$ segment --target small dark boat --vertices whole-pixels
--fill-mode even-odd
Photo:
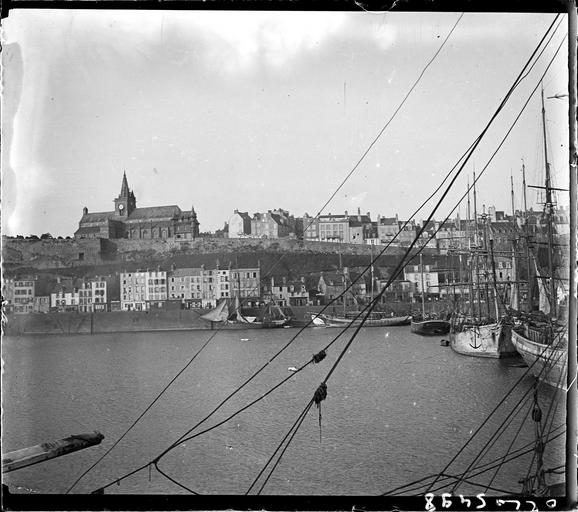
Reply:
[[[447,334],[450,330],[450,322],[446,320],[430,318],[424,318],[420,315],[413,315],[411,322],[411,332],[424,336],[434,336]]]

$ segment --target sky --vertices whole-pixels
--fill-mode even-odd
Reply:
[[[119,195],[123,171],[140,207],[177,204],[182,210],[196,209],[201,231],[215,231],[230,219],[235,209],[252,213],[281,208],[296,216],[317,214],[375,140],[462,13],[423,13],[199,11],[13,10],[3,25],[2,232],[9,235],[73,235],[85,206],[90,212],[113,211],[113,199]],[[431,193],[483,129],[555,16],[551,14],[466,13],[405,103],[322,213],[360,212],[407,219]],[[515,208],[522,208],[521,167],[524,161],[527,184],[544,184],[544,157],[539,89],[521,116],[507,141],[478,182],[478,210],[492,206],[511,212],[510,175],[513,179]],[[566,31],[566,17],[538,63],[518,87],[434,218],[443,219],[466,190],[466,182],[483,168],[544,71]],[[548,149],[555,186],[566,187],[568,154],[567,98],[549,98],[567,92],[567,54],[565,42],[544,79]],[[528,205],[540,210],[538,193],[528,189]],[[425,219],[433,206],[430,201],[416,219]],[[465,219],[466,207],[463,201],[459,213]]]

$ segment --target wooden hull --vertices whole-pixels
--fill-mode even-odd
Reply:
[[[288,324],[288,321],[282,321],[282,323],[259,322],[229,322],[225,323],[219,322],[211,322],[211,330],[245,330],[262,329],[281,328]]]
[[[45,443],[22,449],[10,452],[3,453],[2,458],[2,472],[5,473],[19,469],[70,453],[100,444],[104,437],[100,432],[94,432],[94,433],[75,435],[56,441]]]
[[[432,320],[414,321],[412,318],[411,325],[411,332],[424,336],[434,336],[443,335],[449,333],[450,329],[450,322],[445,320]]]
[[[512,330],[512,342],[516,349],[528,365],[532,373],[541,381],[551,386],[566,390],[567,360],[567,352],[565,348],[559,348],[533,341],[523,335],[515,330]]]
[[[367,318],[363,325],[365,327],[383,327],[396,326],[409,325],[411,321],[411,316],[402,316],[400,317]],[[360,325],[362,321],[362,317],[355,319],[350,319],[342,317],[338,317],[326,316],[325,319],[329,326],[336,326],[345,327],[349,325],[356,326]]]
[[[453,350],[460,354],[476,357],[493,358],[499,358],[514,357],[518,354],[511,340],[511,326],[501,323],[491,323],[493,324],[482,325],[466,326],[458,331],[450,330],[450,345]]]

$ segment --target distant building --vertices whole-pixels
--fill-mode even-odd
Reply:
[[[144,271],[140,271],[124,273],[120,273],[121,309],[124,311],[131,310],[142,311],[154,308],[162,307],[162,303],[167,300],[167,272],[158,270],[156,271]]]
[[[172,270],[168,275],[167,279],[168,285],[168,300],[179,300],[188,307],[202,307],[203,293],[203,268],[182,268]]]
[[[366,238],[372,238],[373,230],[369,212],[365,215],[361,215],[359,208],[357,215],[350,215],[347,211],[342,215],[333,215],[330,213],[326,215],[320,215],[317,220],[318,225],[319,241],[329,242],[364,244]],[[307,229],[305,233],[307,237]]]
[[[61,282],[56,285],[50,296],[50,301],[51,309],[61,312],[68,311],[78,311],[80,300],[79,290],[69,285]]]
[[[78,310],[81,312],[85,312],[106,311],[108,299],[107,294],[107,283],[105,279],[95,278],[97,279],[91,280],[83,281],[78,290]]]
[[[305,279],[297,280],[288,280],[284,277],[275,279],[276,278],[271,277],[269,286],[264,286],[263,296],[264,300],[273,300],[281,306],[306,306],[309,302],[309,294],[306,288]]]
[[[3,284],[3,295],[5,302],[5,307],[7,312],[13,312],[17,314],[24,314],[34,312],[35,281],[31,279],[6,279]]]
[[[97,238],[164,239],[171,238],[184,239],[193,239],[199,236],[199,223],[194,208],[189,211],[182,211],[177,205],[137,208],[136,203],[136,198],[133,191],[129,189],[126,174],[123,174],[120,194],[114,201],[115,207],[114,211],[89,213],[87,208],[83,208],[83,215],[79,223],[79,227],[74,235],[76,239],[91,238]]]
[[[432,265],[423,264],[423,278],[421,265],[407,265],[404,269],[404,280],[414,284],[414,294],[421,296],[422,292],[424,292],[426,296],[431,295],[439,295],[439,274],[437,269]],[[423,288],[422,285],[422,279],[423,281]]]
[[[235,209],[233,215],[229,221],[228,238],[238,238],[247,237],[251,235],[251,216],[246,212],[241,212]]]
[[[270,210],[265,213],[255,213],[251,221],[251,236],[257,238],[270,238],[268,239],[284,238],[288,237],[292,231],[289,217],[284,214],[285,212],[281,210],[270,211]]]
[[[398,233],[399,229],[399,223],[397,213],[395,217],[384,217],[378,216],[377,225],[377,233],[378,237],[383,244],[390,243],[393,239]]]
[[[320,299],[322,304],[327,304],[338,297],[336,304],[345,304],[347,306],[358,304],[363,302],[367,293],[365,279],[356,279],[359,274],[354,274],[350,275],[348,268],[344,266],[343,271],[337,272],[321,272],[317,286],[318,293],[317,298]]]
[[[308,241],[319,241],[319,218],[309,216],[309,214],[305,213],[302,219],[303,240]]]
[[[33,313],[48,313],[50,309],[50,296],[35,296],[33,303]]]
[[[239,296],[240,299],[255,298],[259,298],[261,294],[261,283],[260,268],[239,268],[239,269],[230,269],[230,276],[231,296],[234,297]]]

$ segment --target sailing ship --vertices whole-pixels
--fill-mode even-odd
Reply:
[[[343,303],[343,312],[340,314],[326,314],[328,313],[312,315],[313,322],[318,325],[321,318],[327,327],[345,327],[350,326],[355,327],[363,324],[364,327],[384,327],[410,325],[411,315],[397,315],[393,312],[376,311],[374,308],[369,313],[357,310],[358,305],[357,298],[354,294],[353,299],[356,306],[355,310],[346,311],[346,292],[351,286],[351,282],[347,270],[343,267],[343,291],[341,295]],[[373,288],[373,264],[370,263],[372,277],[371,278]],[[371,260],[373,263],[373,256]]]
[[[437,318],[435,314],[426,314],[425,307],[425,292],[423,276],[423,262],[422,255],[420,252],[421,289],[421,297],[422,309],[421,314],[414,314],[411,318],[411,332],[425,336],[434,336],[447,334],[450,330],[450,322],[442,318]]]
[[[206,314],[201,316],[202,319],[209,321],[212,329],[250,329],[273,328],[280,328],[284,327],[290,323],[290,319],[281,309],[278,304],[272,301],[262,306],[256,316],[243,315],[238,296],[236,296],[233,310],[229,311],[229,303],[225,298],[212,310]]]
[[[530,368],[535,377],[545,383],[557,388],[566,389],[567,361],[567,329],[562,325],[556,322],[552,322],[550,318],[546,318],[542,321],[537,320],[535,316],[529,316],[522,320],[512,330],[512,342],[516,349]]]
[[[548,274],[545,278],[540,271],[536,258],[532,256],[533,265],[538,283],[539,299],[539,311],[526,314],[516,312],[516,324],[512,332],[512,341],[516,349],[530,368],[535,377],[541,381],[554,387],[566,389],[567,361],[567,329],[564,323],[562,311],[558,304],[559,291],[554,260],[554,236],[553,215],[554,203],[552,193],[551,179],[546,140],[544,96],[542,91],[542,121],[544,140],[545,164],[545,187],[537,187],[545,189],[546,201],[544,206],[547,225],[548,267]],[[528,241],[526,218],[526,240]]]
[[[489,218],[483,213],[482,217],[484,224],[484,247],[479,246],[476,200],[476,178],[474,173],[474,225],[475,245],[470,252],[471,258],[476,275],[475,286],[470,286],[470,310],[468,315],[456,311],[451,319],[450,332],[450,346],[454,351],[463,355],[490,358],[501,358],[518,356],[517,352],[511,340],[511,319],[506,315],[500,316],[500,311],[498,303],[498,292],[495,274],[495,265],[493,257],[493,239],[490,231],[489,242],[489,251],[486,243]],[[491,259],[492,275],[492,287],[490,289],[489,280],[488,259]],[[494,316],[490,310],[491,295],[489,289],[493,290]],[[486,316],[482,315],[482,292],[487,309]],[[474,295],[477,295],[477,312],[474,302]],[[468,196],[468,224],[469,222],[469,194]],[[484,256],[481,269],[480,256]],[[475,282],[472,275],[470,282]],[[484,275],[484,282],[480,279]]]
[[[379,312],[371,311],[363,324],[364,327],[384,327],[409,325],[411,321],[411,315],[401,315],[394,316],[394,313],[388,314],[384,312]],[[323,318],[327,326],[333,327],[360,326],[366,313],[354,312],[347,312],[343,316],[325,315],[318,315],[318,317]]]

